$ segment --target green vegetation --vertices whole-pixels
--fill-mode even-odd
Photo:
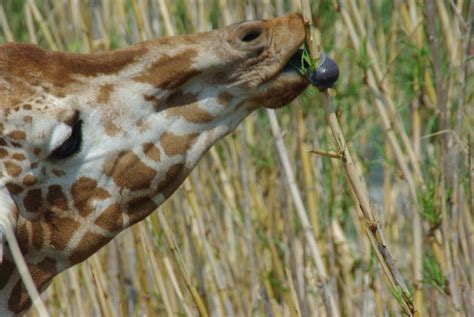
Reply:
[[[423,278],[425,283],[426,283],[431,287],[439,290],[444,293],[446,289],[447,285],[447,281],[436,259],[433,255],[426,255],[423,260]]]

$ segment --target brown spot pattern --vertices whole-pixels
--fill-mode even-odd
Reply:
[[[112,204],[106,209],[102,212],[100,216],[96,219],[95,224],[99,226],[108,231],[112,232],[120,230],[123,227],[122,212],[119,204]]]
[[[110,94],[114,91],[115,87],[113,84],[103,84],[99,89],[99,90],[97,98],[97,102],[105,104],[109,102]]]
[[[23,284],[21,280],[21,278],[14,286],[9,299],[8,302],[8,309],[14,313],[18,313],[30,306],[30,302],[29,297]]]
[[[263,106],[275,109],[283,106],[287,104],[293,100],[297,96],[307,87],[308,83],[302,76],[301,79],[296,82],[289,80],[285,80],[283,79],[279,80],[266,89],[265,92],[258,95],[253,99],[249,101],[249,104],[253,104],[255,108],[256,107]]]
[[[36,148],[34,149],[33,150],[33,154],[37,156],[39,156],[40,155],[42,150],[40,149],[42,148]]]
[[[184,164],[180,163],[175,164],[168,168],[166,175],[166,180],[165,178],[166,185],[159,191],[167,198],[177,189],[187,175],[189,174],[190,170],[187,169]]]
[[[101,188],[97,187],[97,181],[93,179],[86,177],[81,177],[72,185],[71,189],[71,193],[74,201],[74,205],[78,210],[81,216],[85,217],[91,213],[94,209],[90,206],[90,202],[95,199],[105,199],[111,196],[106,190]]]
[[[24,131],[16,130],[11,132],[7,135],[13,140],[24,140],[26,137],[26,133]]]
[[[103,165],[103,171],[105,175],[110,176],[111,176],[116,163],[118,159],[121,154],[120,152],[111,152],[105,159]]]
[[[67,174],[65,171],[58,169],[52,169],[52,171],[53,175],[57,177],[61,177]]]
[[[111,240],[111,238],[100,235],[94,233],[88,232],[83,237],[77,246],[73,251],[69,259],[73,264],[75,264],[83,261],[93,254]]]
[[[192,147],[198,136],[198,134],[186,134],[182,136],[167,132],[164,132],[160,139],[161,146],[163,147],[165,153],[169,156],[180,155],[185,154],[188,149]]]
[[[181,175],[184,170],[185,165],[182,163],[178,163],[171,166],[167,169],[165,177],[160,183],[158,186],[157,190],[160,194],[161,193],[174,181],[180,178],[179,175]]]
[[[41,289],[45,284],[47,282],[57,273],[56,266],[56,261],[54,258],[46,257],[40,262],[36,264],[30,264],[29,267],[32,277],[36,285]]]
[[[24,185],[28,186],[32,186],[32,185],[36,184],[37,180],[37,179],[34,175],[30,174],[29,174],[25,176],[24,175],[23,181],[22,181]]]
[[[0,159],[3,158],[4,158],[8,155],[8,151],[3,148],[0,148]]]
[[[103,125],[106,133],[108,136],[114,136],[121,131],[121,128],[110,119],[107,119],[103,121]]]
[[[25,209],[29,212],[34,213],[41,213],[45,211],[43,206],[42,205],[42,194],[41,189],[33,189],[28,191],[23,201]]]
[[[205,110],[201,109],[197,104],[192,104],[179,107],[171,108],[167,110],[167,114],[173,116],[181,116],[185,120],[191,123],[201,124],[208,123],[214,120],[214,116]]]
[[[65,194],[63,192],[61,186],[57,185],[52,185],[48,187],[47,200],[53,208],[58,208],[62,210],[66,210],[68,209],[67,198]]]
[[[44,234],[43,230],[42,223],[41,221],[32,221],[34,222],[30,222],[31,228],[31,232],[32,236],[30,238],[31,242],[32,240],[33,248],[38,249],[42,247],[43,246],[44,238]]]
[[[158,207],[156,203],[149,197],[140,197],[130,200],[127,204],[127,212],[129,215],[129,219],[131,224],[135,223],[143,219],[156,209]]]
[[[8,260],[4,259],[4,260],[0,266],[0,289],[3,289],[7,283],[13,272],[15,268],[15,265],[11,262]]]
[[[159,111],[161,106],[162,100],[161,98],[157,99],[155,96],[151,95],[144,95],[144,100],[148,102],[151,102],[155,111]]]
[[[12,183],[7,183],[6,186],[7,189],[11,195],[16,195],[20,194],[23,190],[24,189],[20,186],[16,184]]]
[[[143,151],[146,156],[155,161],[158,162],[160,161],[161,153],[159,149],[152,143],[144,143],[142,146]]]
[[[140,131],[142,133],[148,131],[150,128],[148,122],[142,118],[140,119],[139,119],[135,122],[135,126],[139,132]]]
[[[5,163],[5,167],[8,174],[9,175],[13,177],[14,177],[18,176],[21,172],[22,170],[20,166],[15,163],[8,161],[6,162]]]
[[[17,234],[18,243],[23,254],[27,254],[27,252],[29,252],[30,245],[29,239],[31,238],[30,233],[31,227],[30,225],[31,221],[17,221],[17,229],[16,236]],[[19,220],[22,218],[18,219]]]
[[[224,92],[219,93],[218,98],[217,100],[219,104],[224,105],[228,105],[230,102],[234,97],[233,95],[226,91],[222,91]]]
[[[24,154],[20,153],[14,153],[12,156],[13,159],[18,161],[22,161],[26,159],[26,156]]]
[[[80,223],[72,219],[68,218],[61,218],[53,216],[50,221],[51,229],[54,230],[54,234],[51,235],[51,239],[50,243],[52,247],[57,250],[64,250],[74,234],[80,227]]]
[[[147,47],[141,44],[124,49],[105,53],[95,54],[68,54],[60,52],[50,52],[30,44],[5,44],[0,49],[0,68],[7,70],[7,74],[13,78],[20,78],[31,83],[39,82],[52,84],[55,89],[54,93],[61,93],[60,89],[75,81],[75,76],[80,75],[88,77],[95,76],[99,74],[113,74],[120,71],[140,57],[148,51]]]
[[[56,275],[56,261],[51,258],[46,258],[38,264],[29,264],[28,267],[36,286],[40,289],[45,286],[48,281]],[[8,306],[9,310],[18,313],[28,308],[31,304],[31,302],[24,286],[21,279],[15,284],[10,297],[8,301]]]
[[[119,154],[112,166],[108,166],[104,169],[106,175],[111,176],[115,182],[119,187],[125,187],[133,190],[149,188],[153,179],[156,175],[156,171],[144,164],[136,154],[130,151]]]
[[[169,96],[165,103],[156,111],[166,110],[166,114],[172,116],[179,116],[183,117],[187,121],[193,123],[206,123],[211,122],[215,117],[208,112],[200,108],[197,102],[198,100],[195,94],[189,93],[185,93],[179,90]]]
[[[165,106],[166,109],[180,106],[188,104],[194,103],[198,100],[196,95],[192,93],[188,92],[183,92],[183,91],[179,89],[174,92],[166,99]]]
[[[192,49],[187,49],[172,56],[165,54],[151,65],[147,71],[133,79],[137,81],[147,83],[159,88],[168,89],[174,89],[180,86],[193,77],[197,76],[200,72],[192,68],[193,60],[198,54],[196,50]]]

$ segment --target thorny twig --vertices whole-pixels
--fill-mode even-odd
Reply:
[[[326,88],[322,93],[322,100],[326,111],[327,119],[336,142],[338,158],[344,158],[344,167],[349,184],[353,191],[356,205],[359,207],[366,220],[366,231],[376,253],[379,261],[390,283],[394,289],[401,292],[400,304],[402,308],[408,315],[412,316],[419,315],[416,309],[410,293],[401,275],[389,250],[388,245],[384,238],[383,230],[379,225],[376,215],[372,209],[364,184],[362,182],[362,178],[355,167],[352,157],[339,124],[333,105],[332,100]],[[313,47],[311,32],[307,32],[307,47]],[[310,22],[309,9],[304,12],[306,14],[305,18]],[[304,1],[306,5],[302,8],[310,8],[308,1]],[[312,51],[312,58],[316,57]]]

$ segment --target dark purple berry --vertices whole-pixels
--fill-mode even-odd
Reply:
[[[335,61],[330,58],[325,55],[327,54],[322,53],[322,59],[320,63],[313,72],[309,73],[308,78],[312,85],[316,86],[320,90],[325,90],[323,89],[331,88],[337,80],[339,76],[339,69]]]

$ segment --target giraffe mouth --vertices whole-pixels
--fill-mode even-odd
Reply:
[[[296,52],[289,60],[283,69],[283,72],[291,72],[296,71],[302,74],[303,70],[310,66],[302,58],[304,50],[300,47]]]
[[[279,19],[281,25],[286,25],[286,27],[279,27],[277,24],[272,33],[272,49],[276,52],[279,59],[279,64],[275,72],[259,87],[256,99],[256,103],[268,108],[279,108],[288,104],[304,91],[308,85],[309,81],[304,71],[309,65],[305,65],[303,57],[303,47],[305,39],[305,32],[304,21],[301,15],[294,14],[283,20]]]
[[[303,50],[297,48],[295,53],[289,58],[280,71],[275,74],[270,80],[265,83],[259,93],[261,93],[257,99],[257,103],[266,107],[274,109],[282,107],[289,103],[294,99],[308,86],[309,82],[303,71],[303,66],[306,66],[302,58]]]

